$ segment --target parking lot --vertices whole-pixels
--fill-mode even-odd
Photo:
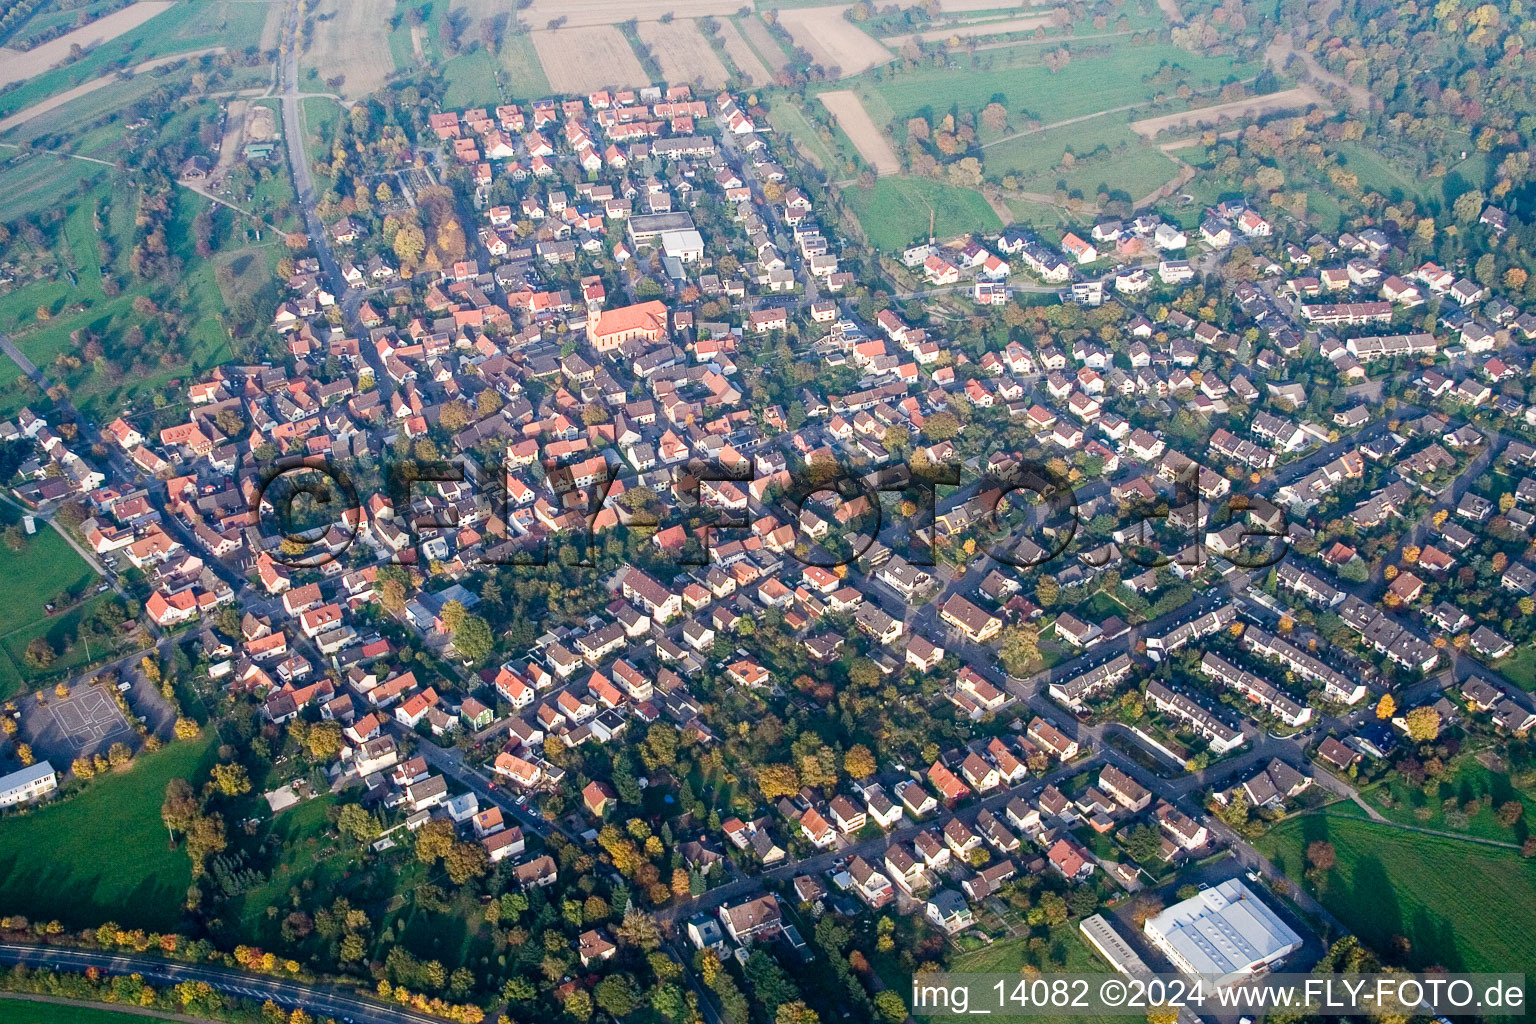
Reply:
[[[62,771],[74,759],[106,752],[114,743],[122,742],[137,750],[141,742],[136,731],[117,706],[112,689],[108,686],[77,683],[67,698],[59,698],[52,688],[42,691],[43,703],[30,696],[17,698],[16,705],[21,714],[20,736],[32,746],[36,759],[49,759]],[[154,686],[133,667],[123,666],[120,678],[132,684],[126,695],[130,706],[151,731],[167,739],[174,724],[174,711]]]

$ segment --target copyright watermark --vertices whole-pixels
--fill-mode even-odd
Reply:
[[[1485,1016],[1517,1016],[1527,1013],[1525,974],[1457,974],[1441,973],[1198,975],[1170,974],[1001,974],[935,973],[914,976],[910,993],[913,1012],[933,1016],[987,1014],[1075,1015],[1082,1014],[1144,1016],[1151,1010],[1189,1010],[1196,1014],[1259,1013],[1270,1011],[1378,1015],[1478,1014]]]

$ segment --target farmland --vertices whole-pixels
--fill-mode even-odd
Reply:
[[[550,93],[550,85],[530,35],[526,32],[509,33],[503,38],[498,55],[505,77],[508,93],[511,98],[524,100],[546,96]]]
[[[773,74],[754,50],[734,20],[730,19],[720,19],[718,23],[723,44],[729,58],[743,77],[754,84],[763,85],[772,81]]]
[[[70,927],[83,927],[111,919],[130,921],[146,929],[173,930],[178,926],[191,868],[185,852],[170,849],[159,812],[167,782],[174,777],[191,778],[205,772],[212,759],[212,738],[176,743],[159,752],[139,757],[119,773],[99,779],[76,797],[8,820],[0,833],[0,901],[13,912],[44,920],[57,918]],[[110,836],[114,855],[102,857],[102,842]]]
[[[1525,929],[1508,927],[1511,920],[1526,920],[1536,909],[1536,863],[1522,859],[1516,851],[1403,831],[1359,818],[1353,807],[1294,817],[1275,828],[1257,844],[1298,882],[1305,869],[1304,849],[1311,841],[1328,840],[1336,849],[1337,863],[1317,897],[1371,948],[1390,949],[1395,936],[1404,936],[1410,945],[1409,961],[1416,966],[1438,964],[1449,970],[1494,971],[1536,962],[1536,935]]]
[[[899,176],[879,179],[872,189],[852,187],[845,190],[844,198],[855,214],[871,245],[886,252],[901,248],[928,234],[928,211],[933,210],[935,235],[942,238],[977,231],[998,231],[1001,227],[1000,221],[978,192],[920,178]]]
[[[942,114],[953,109],[975,110],[993,101],[1001,102],[1014,120],[1035,119],[1047,124],[1132,104],[1151,102],[1159,92],[1171,93],[1180,82],[1199,90],[1257,73],[1257,66],[1237,63],[1227,57],[1200,57],[1168,45],[1134,46],[1122,39],[1113,39],[1090,55],[1078,56],[1056,73],[1047,68],[1041,48],[1027,45],[986,52],[979,68],[922,68],[912,71],[890,72],[879,82],[867,77],[854,83],[875,121],[901,121],[921,113]]]
[[[870,118],[857,94],[847,90],[836,90],[822,93],[819,98],[837,120],[838,125],[847,133],[863,159],[882,175],[898,174],[901,170],[901,163],[891,145],[887,134],[878,128]]]
[[[203,3],[180,2],[154,18],[89,51],[83,57],[63,67],[45,71],[0,96],[0,116],[12,114],[49,97],[123,68],[154,60],[210,52],[215,48],[240,49],[258,44],[267,18],[267,4],[213,0]]]
[[[667,82],[690,82],[699,81],[707,88],[717,88],[724,85],[729,75],[718,55],[699,30],[696,22],[689,20],[675,20],[668,22],[640,22],[635,29],[640,38],[651,50]]]
[[[322,0],[312,16],[313,31],[301,65],[312,81],[342,79],[336,91],[350,98],[362,97],[381,87],[395,66],[389,42],[389,23],[372,4],[340,0]]]
[[[615,25],[635,18],[640,12],[635,4],[626,0],[535,0],[518,13],[519,20],[534,29],[546,28],[549,22],[558,19],[567,26]],[[742,5],[734,0],[668,0],[664,7],[658,7],[654,14],[670,13],[678,19],[728,15],[738,10]]]
[[[927,42],[946,40],[952,38],[964,39],[974,37],[1030,32],[1052,23],[1052,17],[1043,15],[1028,17],[988,20],[927,30],[908,36],[895,37],[897,43],[914,38]]]
[[[826,69],[839,68],[839,77],[848,78],[889,61],[893,55],[883,45],[843,17],[844,6],[828,7],[804,8],[781,11],[778,16],[779,24],[789,32],[796,45],[809,51],[814,62]]]
[[[168,0],[142,0],[121,10],[108,14],[89,24],[24,52],[8,49],[0,50],[0,87],[32,78],[67,60],[75,47],[87,50],[108,42],[144,24],[174,5]]]
[[[777,72],[788,65],[788,57],[761,19],[751,16],[732,20],[742,35],[773,72]]]
[[[535,30],[530,34],[552,92],[583,94],[608,86],[638,86],[649,84],[649,78],[624,35],[612,25],[593,25],[586,27],[565,28],[556,31]]]

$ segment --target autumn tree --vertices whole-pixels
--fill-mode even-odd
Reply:
[[[1416,742],[1429,742],[1438,738],[1441,722],[1440,713],[1428,705],[1410,710],[1406,716],[1406,724],[1409,737]]]
[[[772,800],[782,796],[790,796],[798,793],[800,786],[798,774],[793,766],[786,764],[767,764],[758,771],[758,785],[765,799]]]
[[[855,744],[844,753],[843,764],[844,771],[853,779],[862,779],[874,774],[878,768],[875,757],[867,747],[861,744]]]
[[[1391,694],[1383,694],[1376,707],[1376,715],[1378,719],[1384,720],[1392,718],[1396,714],[1397,706],[1395,700]]]
[[[225,796],[232,797],[250,793],[251,785],[246,768],[238,763],[222,763],[214,766],[211,772],[211,779],[218,792]]]
[[[193,790],[187,780],[180,778],[173,778],[167,783],[161,811],[162,820],[170,833],[187,832],[200,807]]]

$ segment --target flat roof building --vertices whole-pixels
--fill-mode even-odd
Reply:
[[[0,807],[11,806],[33,800],[57,788],[57,774],[47,760],[0,777]]]
[[[1205,976],[1221,987],[1271,966],[1301,947],[1303,940],[1239,879],[1231,879],[1170,907],[1146,922],[1143,930],[1151,942],[1184,974]]]
[[[1089,943],[1109,962],[1116,971],[1131,977],[1150,977],[1153,972],[1132,947],[1103,915],[1094,914],[1080,921],[1080,930]]]

